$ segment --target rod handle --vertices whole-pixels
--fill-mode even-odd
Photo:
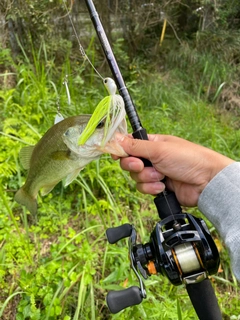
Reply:
[[[147,132],[146,129],[141,127],[141,128],[132,133],[133,138],[135,139],[144,140],[148,140]],[[143,162],[145,167],[152,167],[152,164],[148,159],[140,158]]]
[[[186,287],[189,296],[196,312],[200,320],[221,320],[223,319],[214,290],[210,281],[208,277],[206,279],[198,283],[191,284],[187,284]]]

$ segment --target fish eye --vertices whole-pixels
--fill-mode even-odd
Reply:
[[[64,136],[68,136],[69,134],[69,130],[67,130],[64,134]]]
[[[103,128],[103,127],[105,123],[105,119],[101,121],[100,121],[97,126],[96,128],[99,129]]]

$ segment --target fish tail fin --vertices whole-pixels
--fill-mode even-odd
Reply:
[[[17,192],[15,195],[14,200],[20,204],[24,206],[29,210],[31,214],[35,215],[37,212],[37,203],[36,199],[30,196],[29,193],[26,192],[22,186]]]

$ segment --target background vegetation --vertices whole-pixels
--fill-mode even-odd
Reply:
[[[52,124],[58,107],[65,117],[76,114],[92,112],[99,101],[105,94],[101,81],[81,55],[62,1],[17,1],[3,0],[0,5],[1,38],[0,63],[0,132],[0,316],[2,320],[23,319],[60,320],[95,319],[197,319],[183,286],[174,287],[162,276],[151,277],[146,282],[148,297],[141,305],[126,310],[116,315],[110,315],[105,303],[105,296],[108,290],[136,285],[136,280],[130,271],[126,242],[108,246],[105,236],[106,228],[127,222],[134,223],[139,232],[139,241],[147,242],[151,231],[158,220],[156,211],[149,196],[143,196],[136,192],[135,185],[126,173],[107,155],[89,165],[66,190],[60,184],[47,196],[39,199],[38,217],[31,217],[26,210],[13,201],[14,193],[25,181],[26,173],[19,163],[18,154],[22,146],[35,144]],[[238,0],[144,1],[101,1],[95,2],[143,124],[149,133],[174,134],[204,145],[231,157],[236,160],[240,160],[239,83],[240,6]],[[225,319],[240,319],[239,287],[231,271],[228,254],[213,226],[208,223],[221,253],[221,267],[218,274],[211,278]],[[103,76],[111,76],[86,10],[84,1],[72,2],[66,4],[71,11],[74,23],[88,56]],[[68,105],[64,81],[67,74],[72,103]],[[199,216],[197,209],[193,208],[186,211]],[[166,34],[161,32],[166,21]]]

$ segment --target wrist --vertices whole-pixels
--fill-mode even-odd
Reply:
[[[231,164],[235,162],[235,161],[214,151],[211,151],[214,153],[211,158],[210,162],[211,164],[210,177],[209,182],[219,173],[224,169]]]

